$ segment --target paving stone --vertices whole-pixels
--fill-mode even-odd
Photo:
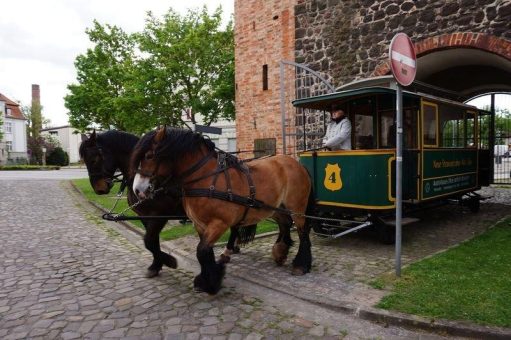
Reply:
[[[314,321],[301,310],[301,300],[296,299],[286,312],[282,307],[286,304],[274,299],[270,302],[242,291],[243,285],[238,286],[227,281],[217,296],[194,292],[192,284],[195,274],[182,268],[175,270],[164,267],[159,277],[148,279],[144,277],[145,270],[152,260],[150,253],[144,249],[142,237],[130,237],[130,242],[116,230],[118,226],[101,220],[77,199],[67,185],[50,180],[26,181],[7,181],[0,178],[0,192],[12,193],[0,206],[0,229],[13,230],[12,234],[0,233],[3,254],[0,260],[0,339],[44,338],[49,339],[102,339],[106,338],[183,339],[289,339],[324,337],[411,339],[427,338],[424,334],[391,327],[383,327],[364,322],[359,325],[345,324],[348,315],[336,316],[334,325],[319,317]],[[270,252],[275,238],[259,239],[242,250],[242,254],[234,256],[227,268],[226,278],[233,274],[265,280],[266,284],[308,294],[320,291],[326,297],[355,299],[367,295],[367,279],[393,266],[393,250],[355,237],[333,241],[313,238],[314,267],[312,273],[302,277],[291,277],[289,264],[296,253],[297,246],[292,248],[286,265],[278,267],[273,264]],[[457,235],[449,235],[449,240],[439,240],[435,231],[428,246],[417,244],[413,239],[404,248],[404,263],[410,263],[432,250],[437,250],[456,242]],[[194,261],[197,236],[178,240],[183,244],[178,250]],[[452,234],[478,232],[477,222],[462,222],[469,227],[467,232],[456,229]],[[489,220],[502,216],[502,209],[494,208]],[[413,247],[418,253],[406,252],[407,247]],[[424,232],[416,229],[415,234],[423,236]],[[54,216],[47,216],[47,211],[55,211]],[[370,247],[361,247],[360,242],[366,242]],[[356,303],[371,303],[370,298]],[[222,249],[214,249],[218,254]]]
[[[182,326],[180,325],[173,325],[175,326],[166,327],[165,330],[166,335],[173,334],[180,334],[181,330],[182,330]]]
[[[309,335],[319,337],[323,337],[325,332],[324,326],[318,326],[311,328],[308,333]]]

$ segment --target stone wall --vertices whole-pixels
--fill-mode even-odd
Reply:
[[[371,76],[389,74],[387,62],[390,41],[397,32],[406,32],[415,43],[418,57],[433,51],[455,47],[479,48],[511,60],[511,0],[299,0],[235,0],[236,115],[238,150],[252,150],[256,140],[276,138],[277,153],[281,150],[282,140],[280,107],[279,60],[289,60],[306,65],[324,76],[336,86]],[[268,66],[268,90],[262,90],[262,65]],[[286,75],[286,93],[293,93],[292,77]],[[320,133],[324,122],[313,116],[316,125],[313,132]]]
[[[417,0],[385,1],[371,0],[298,0],[295,8],[296,26],[295,58],[297,63],[304,63],[318,71],[328,71],[337,86],[355,80],[383,73],[374,71],[387,60],[390,41],[397,32],[403,32],[409,35],[415,43],[437,36],[451,36],[458,32],[474,32],[502,38],[503,43],[511,40],[511,0],[493,0]]]

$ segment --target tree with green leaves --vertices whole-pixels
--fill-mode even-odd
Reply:
[[[184,112],[190,112],[192,124],[198,122],[197,115],[201,115],[203,123],[208,125],[221,118],[234,119],[234,43],[232,21],[225,29],[221,28],[221,7],[209,16],[206,6],[200,10],[189,11],[187,15],[181,16],[171,10],[159,20],[149,12],[145,28],[142,32],[129,35],[117,27],[94,22],[94,27],[86,32],[96,47],[88,50],[86,54],[78,56],[75,62],[78,83],[67,86],[70,92],[65,98],[71,125],[83,131],[93,124],[106,128],[111,127],[140,134],[161,124],[185,126]]]
[[[27,121],[27,136],[38,138],[40,134],[41,129],[46,125],[50,124],[50,120],[44,117],[43,113],[42,115],[43,106],[36,102],[33,102],[31,106],[22,106],[21,110],[24,116]]]
[[[137,78],[142,81],[144,94],[147,104],[147,111],[155,120],[155,124],[183,125],[183,111],[189,109],[193,125],[198,122],[197,115],[201,115],[204,124],[208,125],[221,118],[234,119],[234,45],[232,21],[222,31],[221,26],[221,7],[210,16],[205,6],[199,11],[189,11],[187,15],[181,16],[171,10],[160,20],[149,14],[144,32],[135,36],[144,57],[140,62],[137,70],[139,74]]]
[[[41,164],[43,155],[42,150],[42,146],[46,147],[45,142],[45,138],[41,137],[40,133],[43,126],[50,123],[50,120],[45,118],[42,113],[43,107],[37,102],[32,101],[32,105],[28,106],[22,106],[21,110],[24,116],[27,120],[27,148],[30,154],[30,162],[34,164]]]
[[[135,48],[135,44],[132,36],[124,32],[121,28],[107,24],[103,26],[95,20],[93,28],[86,30],[90,40],[95,46],[76,58],[75,63],[78,84],[67,85],[70,94],[65,97],[65,105],[69,110],[69,120],[71,125],[83,131],[92,123],[106,129],[112,126],[121,130],[130,130],[130,117],[137,114],[135,105],[137,98],[130,97],[127,92],[133,70]]]

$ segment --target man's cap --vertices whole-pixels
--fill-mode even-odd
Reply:
[[[341,110],[345,111],[345,109],[344,105],[337,103],[335,103],[330,106],[330,112],[333,112],[337,110]]]

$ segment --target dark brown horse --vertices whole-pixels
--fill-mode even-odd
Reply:
[[[306,170],[293,158],[286,156],[275,156],[246,163],[242,163],[233,157],[215,151],[214,144],[200,135],[187,130],[163,128],[143,136],[132,155],[132,166],[137,172],[133,186],[135,193],[142,199],[155,190],[179,190],[183,192],[183,205],[188,217],[193,221],[200,238],[197,248],[197,257],[201,267],[201,273],[195,277],[194,284],[196,289],[215,294],[220,288],[225,269],[224,263],[216,263],[212,247],[229,226],[242,227],[256,223],[265,218],[273,218],[278,222],[280,233],[272,252],[275,262],[280,265],[285,262],[291,242],[290,229],[294,221],[300,240],[299,250],[293,262],[293,274],[302,275],[310,271],[311,265],[311,246],[309,236],[310,226],[304,215],[308,209],[312,207],[311,180]]]
[[[108,194],[113,185],[113,180],[116,170],[120,171],[128,187],[127,193],[128,203],[131,205],[139,200],[132,192],[133,179],[129,171],[129,162],[130,156],[139,138],[131,134],[114,130],[99,134],[92,133],[89,138],[83,141],[79,150],[80,155],[87,167],[91,185],[97,195]],[[152,277],[157,276],[162,268],[163,264],[171,268],[177,268],[177,261],[173,256],[162,251],[160,247],[159,234],[167,222],[166,218],[159,219],[141,220],[147,232],[144,236],[144,243],[146,247],[153,255],[153,261],[147,270],[146,277]],[[155,216],[170,215],[185,216],[181,201],[181,192],[169,192],[159,195],[158,200],[147,200],[133,209],[139,216]],[[225,262],[229,262],[229,255],[238,252],[240,247],[236,243],[240,240],[236,229],[231,231],[230,237],[222,258]],[[245,243],[254,237],[255,225],[242,236],[240,243]]]

